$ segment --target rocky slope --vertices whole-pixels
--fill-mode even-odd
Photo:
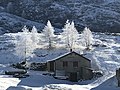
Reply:
[[[92,31],[109,32],[120,32],[120,1],[118,0],[0,0],[0,11],[2,12],[6,12],[11,13],[15,15],[17,15],[26,19],[35,21],[40,23],[44,23],[45,24],[48,19],[51,20],[51,21],[53,25],[54,26],[58,28],[62,28],[64,24],[67,19],[75,21],[76,26],[79,31],[84,30],[82,29],[86,26],[89,27]],[[1,24],[0,26],[2,27]]]

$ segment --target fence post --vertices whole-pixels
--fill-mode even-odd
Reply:
[[[117,71],[116,69],[116,75],[118,82],[118,87],[120,87],[120,67]]]

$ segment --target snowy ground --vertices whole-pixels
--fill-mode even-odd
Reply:
[[[111,75],[109,76],[108,74],[106,77],[106,75],[96,80],[96,79],[88,81],[76,82],[72,82],[65,80],[58,80],[53,78],[52,76],[43,75],[41,74],[46,72],[34,71],[28,71],[30,76],[26,78],[23,78],[19,80],[18,78],[13,78],[12,76],[0,75],[0,90],[25,90],[26,87],[26,89],[39,90],[119,90],[120,88],[117,87],[116,78]],[[1,70],[7,70],[11,69],[15,70],[13,68],[7,67],[0,67]],[[100,85],[98,84],[103,83]]]
[[[117,82],[115,77],[114,77],[116,69],[120,67],[120,36],[107,35],[100,33],[102,34],[96,34],[95,32],[94,37],[95,41],[95,45],[100,45],[96,47],[94,46],[91,51],[83,51],[79,49],[75,49],[76,52],[81,53],[83,52],[85,55],[85,57],[90,58],[88,59],[92,60],[92,67],[96,70],[100,69],[104,74],[104,76],[100,78],[91,80],[90,81],[74,82],[74,83],[69,81],[63,80],[59,80],[52,78],[54,77],[48,76],[43,75],[41,74],[45,72],[35,71],[29,71],[30,76],[29,77],[20,79],[14,78],[10,76],[0,75],[0,90],[7,90],[5,89],[12,90],[24,90],[24,88],[32,88],[32,90],[120,90],[120,88],[117,87]],[[11,35],[11,34],[8,35],[0,36],[0,57],[1,55],[0,62],[0,73],[3,74],[1,73],[5,70],[10,70],[14,68],[11,68],[7,65],[5,64],[18,62],[20,61],[18,57],[14,55],[14,47],[11,41],[14,41],[14,37],[12,40]],[[44,62],[48,60],[52,59],[67,52],[67,50],[62,48],[63,49],[58,48],[60,49],[55,49],[48,52],[47,50],[41,49],[37,50],[36,53],[37,55],[32,58],[31,61],[42,62],[40,61]],[[18,34],[12,34],[15,36]]]

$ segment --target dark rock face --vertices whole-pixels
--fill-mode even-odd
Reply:
[[[49,20],[52,22],[53,26],[57,28],[61,28],[63,27],[65,22],[67,19],[75,21],[75,24],[78,30],[79,31],[84,30],[82,29],[86,26],[89,27],[92,31],[107,32],[120,32],[120,1],[118,0],[0,0],[0,11],[3,12],[7,12],[12,14],[17,15],[26,19],[31,20],[37,22],[46,24],[46,21]]]

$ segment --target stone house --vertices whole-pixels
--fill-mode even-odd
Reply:
[[[54,72],[56,76],[57,74],[58,76],[58,72],[60,72],[62,76],[63,75],[68,76],[70,81],[86,80],[90,79],[94,76],[93,75],[91,67],[91,60],[88,59],[77,53],[72,51],[72,52],[67,53],[61,56],[47,62],[47,70],[50,72]]]

